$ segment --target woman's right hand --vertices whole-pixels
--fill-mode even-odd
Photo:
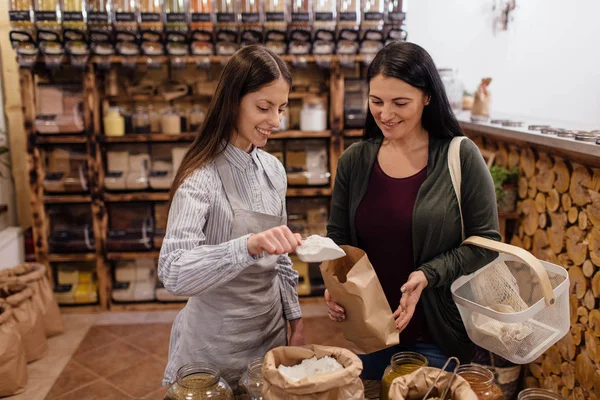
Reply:
[[[333,301],[330,294],[326,288],[324,296],[328,309],[328,314],[330,319],[336,322],[340,322],[344,321],[346,317],[344,308],[343,308],[338,304]]]
[[[280,255],[292,252],[299,246],[302,244],[301,235],[292,233],[290,229],[287,226],[283,225],[250,236],[247,241],[248,253],[254,256],[265,252],[271,255]]]

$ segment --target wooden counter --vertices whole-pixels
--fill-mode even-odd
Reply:
[[[565,398],[597,398],[600,388],[600,272],[600,145],[541,134],[527,129],[528,125],[543,123],[524,121],[523,127],[506,127],[489,123],[472,123],[468,114],[460,114],[459,120],[466,134],[483,150],[494,155],[494,164],[510,168],[517,166],[519,170],[519,178],[516,231],[511,240],[511,244],[524,248],[540,259],[560,265],[568,270],[571,287],[570,301],[571,317],[571,332],[535,362],[527,366],[526,385],[551,389],[562,394]]]

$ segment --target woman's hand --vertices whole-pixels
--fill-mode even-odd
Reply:
[[[305,345],[303,322],[301,318],[294,320],[290,321],[291,335],[290,334],[289,346],[301,346]]]
[[[276,227],[260,233],[251,235],[248,239],[247,244],[249,254],[254,256],[265,252],[271,255],[279,255],[293,252],[302,243],[300,234],[294,234],[287,226],[283,225],[283,226]]]
[[[345,310],[338,304],[333,301],[330,294],[326,288],[324,296],[328,309],[328,314],[330,319],[336,322],[341,322],[346,319]]]
[[[428,283],[427,279],[422,271],[416,271],[411,273],[408,280],[401,288],[402,295],[398,309],[394,313],[393,315],[396,321],[396,327],[400,332],[404,330],[413,316],[418,302],[421,296],[423,290],[427,287]]]

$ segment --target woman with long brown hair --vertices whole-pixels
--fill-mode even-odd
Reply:
[[[247,46],[235,53],[224,68],[204,123],[182,162],[173,183],[167,230],[160,253],[158,272],[167,290],[176,295],[189,296],[189,301],[177,317],[172,328],[168,362],[163,382],[166,386],[175,381],[177,370],[187,363],[202,361],[211,363],[219,368],[223,377],[235,388],[250,359],[263,356],[269,349],[287,344],[287,320],[291,328],[290,345],[304,345],[303,328],[296,289],[298,277],[287,254],[301,244],[301,236],[292,233],[286,225],[285,197],[287,182],[284,168],[275,157],[259,149],[265,145],[272,131],[279,126],[281,114],[287,105],[292,80],[288,67],[278,56],[263,47]]]

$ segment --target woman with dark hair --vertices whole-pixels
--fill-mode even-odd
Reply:
[[[189,296],[188,302],[176,319],[172,328],[168,363],[162,384],[167,385],[175,381],[178,369],[188,363],[200,361],[212,363],[220,369],[221,374],[234,389],[251,359],[263,356],[269,349],[287,344],[287,320],[291,327],[290,345],[304,345],[302,319],[296,290],[298,277],[287,254],[301,244],[301,236],[292,233],[286,225],[286,175],[282,164],[273,156],[259,149],[265,145],[270,135],[280,125],[280,116],[287,105],[292,80],[288,67],[277,55],[260,46],[247,46],[235,53],[224,68],[205,120],[195,140],[186,154],[176,175],[172,189],[168,224],[159,259],[158,273],[168,291],[176,295]]]
[[[377,274],[392,310],[400,336],[400,345],[363,356],[363,379],[380,379],[393,354],[402,351],[415,351],[426,356],[430,366],[441,368],[449,356],[458,356],[463,363],[471,360],[473,347],[451,296],[450,285],[459,276],[473,272],[493,259],[494,253],[472,246],[462,246],[461,214],[448,167],[448,150],[452,138],[463,133],[451,109],[441,80],[431,57],[424,49],[412,43],[394,42],[382,49],[376,56],[368,69],[367,78],[369,85],[368,113],[363,140],[349,147],[339,159],[327,235],[339,245],[350,245],[364,249]],[[494,185],[485,163],[476,145],[471,140],[463,140],[460,146],[462,210],[465,237],[475,235],[500,241]],[[325,297],[332,321],[343,321],[346,313],[326,291]]]

